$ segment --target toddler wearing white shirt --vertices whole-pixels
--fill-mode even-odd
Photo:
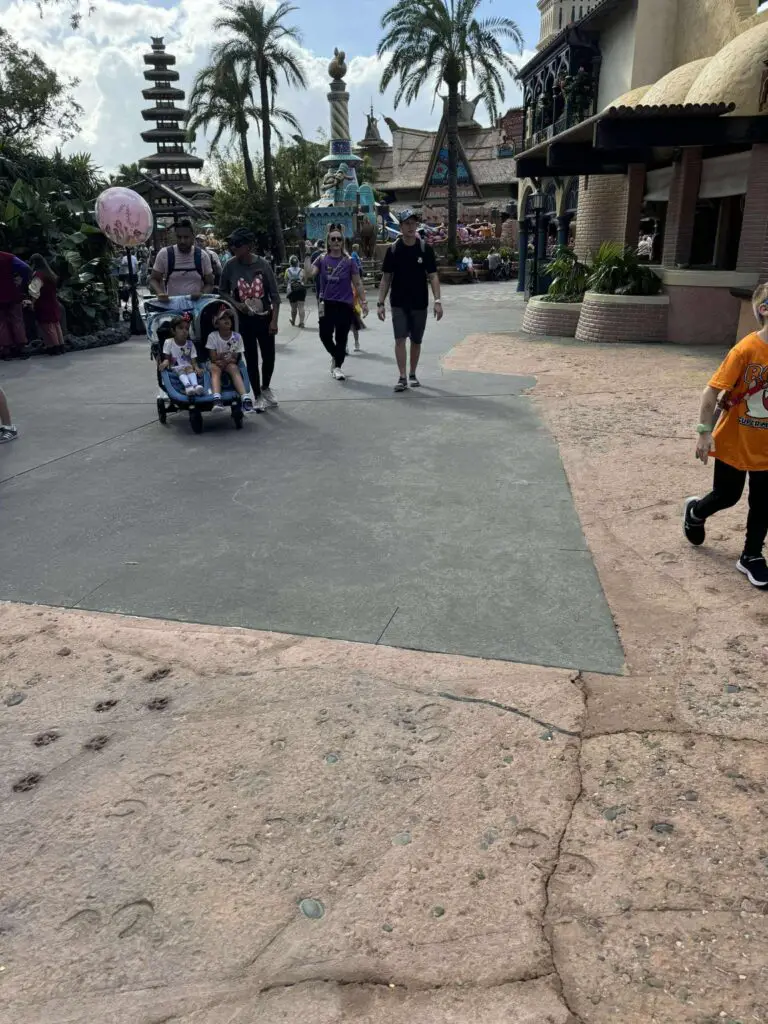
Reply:
[[[189,338],[189,328],[187,322],[181,318],[177,318],[171,322],[172,336],[166,339],[163,345],[163,354],[164,358],[160,365],[161,370],[170,369],[178,376],[187,396],[200,395],[204,393],[204,387],[199,383],[198,376],[201,372],[197,362],[197,352],[194,344]]]
[[[252,412],[250,400],[245,398],[246,391],[239,367],[239,361],[244,352],[244,343],[241,335],[233,330],[234,320],[231,310],[224,306],[213,321],[217,329],[208,336],[206,348],[210,354],[211,364],[211,383],[213,394],[213,411],[223,409],[221,398],[221,373],[226,372],[230,378],[235,389],[241,397],[243,412]]]

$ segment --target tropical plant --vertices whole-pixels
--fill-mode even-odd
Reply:
[[[636,248],[615,242],[604,242],[593,257],[592,266],[586,283],[587,289],[604,294],[647,296],[659,295],[662,289],[662,281],[652,269],[640,262]]]
[[[542,297],[544,301],[552,302],[575,303],[583,300],[590,271],[590,267],[586,264],[579,261],[574,251],[569,246],[559,246],[546,271],[552,278],[547,294]]]
[[[143,173],[137,162],[127,164],[120,164],[117,173],[109,176],[109,186],[123,186],[127,187],[135,184],[141,180]]]
[[[516,64],[501,46],[501,39],[511,39],[521,52],[524,39],[517,24],[507,17],[476,18],[482,0],[398,0],[382,17],[381,24],[384,34],[377,48],[378,56],[387,58],[380,85],[382,93],[396,78],[399,82],[394,99],[395,108],[404,100],[408,106],[428,83],[434,82],[434,97],[443,83],[448,89],[446,127],[448,146],[448,244],[451,251],[456,252],[457,210],[458,133],[460,98],[465,91],[469,77],[473,76],[493,124],[497,120],[499,107],[505,96],[503,73],[516,74]]]
[[[258,90],[265,184],[271,215],[273,239],[280,261],[285,262],[286,253],[274,174],[272,147],[272,118],[275,113],[275,101],[281,76],[292,87],[307,88],[307,81],[302,62],[294,47],[302,41],[298,29],[285,23],[285,19],[298,8],[283,0],[270,12],[263,0],[223,0],[224,15],[215,20],[214,31],[228,33],[232,37],[217,45],[212,52],[212,64],[234,66]]]
[[[270,220],[262,167],[260,161],[256,160],[253,187],[246,181],[244,165],[240,160],[229,160],[219,157],[214,160],[210,182],[214,187],[212,217],[217,237],[225,238],[238,227],[246,226],[258,236],[267,236]]]
[[[255,121],[258,131],[262,130],[262,109],[254,104],[253,93],[253,84],[245,68],[227,58],[203,68],[196,77],[190,98],[187,128],[192,142],[198,130],[215,129],[209,146],[214,153],[219,149],[222,138],[226,135],[237,140],[243,160],[245,178],[249,188],[256,192],[253,164],[248,139],[248,132],[251,121]],[[274,107],[269,114],[271,131],[282,141],[281,120],[292,130],[300,131],[300,124],[290,111]]]
[[[69,139],[79,131],[79,119],[84,110],[73,99],[73,90],[78,84],[77,80],[61,78],[56,71],[46,65],[38,53],[22,48],[5,29],[0,28],[0,141],[12,141],[17,144],[33,144],[42,137]]]

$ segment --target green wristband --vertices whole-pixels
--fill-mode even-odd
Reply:
[[[696,428],[696,432],[701,435],[713,432],[713,428],[710,424],[709,426],[701,423],[699,423]]]

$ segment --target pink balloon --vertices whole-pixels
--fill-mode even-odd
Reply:
[[[147,202],[137,193],[125,187],[110,187],[100,194],[96,201],[96,217],[99,227],[110,240],[122,247],[135,247],[147,241],[153,231],[153,215]]]

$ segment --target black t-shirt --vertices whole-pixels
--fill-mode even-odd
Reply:
[[[428,290],[428,276],[437,272],[437,268],[434,249],[426,244],[423,249],[418,237],[410,247],[400,239],[390,247],[385,255],[382,269],[384,274],[392,274],[391,303],[392,307],[416,310],[426,309],[429,303]]]

